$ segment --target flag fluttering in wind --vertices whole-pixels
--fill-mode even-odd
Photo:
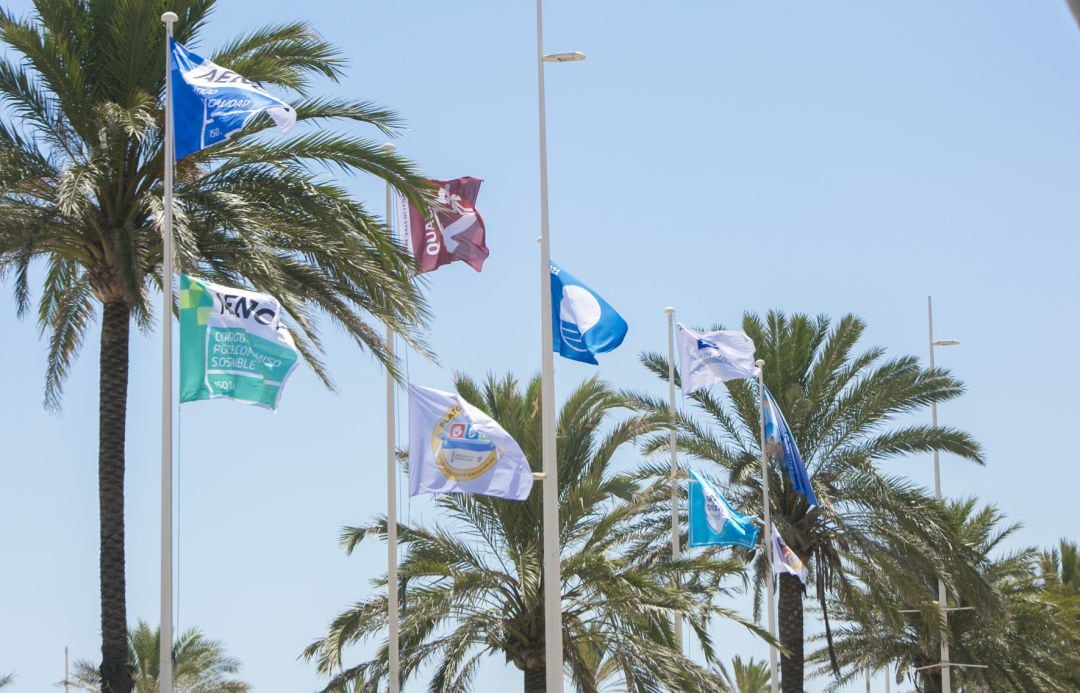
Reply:
[[[755,346],[751,338],[741,331],[726,331],[700,332],[686,327],[680,323],[677,327],[677,339],[680,357],[680,375],[683,394],[689,394],[717,383],[736,379],[753,378],[757,372],[755,364]]]
[[[172,74],[172,103],[175,137],[175,155],[177,160],[224,140],[245,126],[254,118],[264,112],[271,117],[281,132],[288,133],[296,123],[296,112],[291,106],[241,75],[218,65],[197,55],[175,40],[170,38]]]
[[[797,576],[805,586],[808,570],[800,559],[785,543],[774,525],[771,525],[772,574],[786,573]]]
[[[752,522],[752,518],[740,514],[733,510],[716,488],[694,470],[689,470],[693,480],[689,483],[689,546],[739,546],[752,549],[756,546],[759,530]]]
[[[598,366],[596,354],[612,351],[621,344],[628,330],[627,323],[610,305],[593,290],[552,262],[550,262],[553,333],[553,350],[566,358]]]
[[[435,389],[409,385],[409,468],[410,496],[425,493],[470,493],[488,495],[513,500],[527,500],[533,484],[532,471],[523,451],[513,438],[494,420],[456,394]]]
[[[817,500],[807,471],[787,422],[766,386],[762,396],[762,407],[764,419],[766,453],[774,459],[781,461],[795,491],[803,495],[811,506],[817,505]]]
[[[266,294],[223,286],[180,275],[180,403],[217,398],[226,398],[276,409],[285,382],[298,363],[299,353],[288,330],[280,322],[281,307],[277,300]]]
[[[482,180],[470,176],[451,180],[431,180],[439,189],[430,207],[430,215],[426,217],[404,198],[399,198],[400,228],[407,230],[418,273],[430,272],[443,265],[456,261],[463,261],[479,273],[490,252],[486,244],[484,220],[475,205]]]

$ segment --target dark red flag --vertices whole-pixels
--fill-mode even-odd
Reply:
[[[470,177],[444,181],[436,180],[430,181],[439,187],[434,202],[430,205],[431,216],[425,219],[417,209],[406,201],[402,204],[403,228],[407,229],[418,273],[425,273],[457,260],[463,261],[479,272],[489,254],[485,241],[485,229],[482,216],[475,207],[475,202],[482,180]]]

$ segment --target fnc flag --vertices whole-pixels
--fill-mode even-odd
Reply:
[[[594,291],[554,263],[550,263],[553,334],[553,350],[568,359],[598,365],[595,355],[613,350],[621,344],[628,330],[627,323],[609,304]]]
[[[245,126],[258,115],[265,112],[271,117],[281,132],[288,133],[296,123],[296,112],[291,106],[237,73],[221,67],[197,55],[175,40],[170,38],[170,58],[172,81],[171,103],[175,137],[175,156],[177,160],[224,140]]]
[[[680,359],[680,375],[683,394],[690,394],[719,382],[754,377],[757,373],[754,356],[756,347],[750,337],[740,331],[697,332],[679,323],[677,327],[677,337]]]
[[[532,471],[523,451],[513,438],[494,420],[456,394],[429,388],[409,385],[409,479],[411,497],[423,493],[470,493],[488,495],[511,500],[527,500],[533,484]]]
[[[180,279],[180,403],[217,398],[226,398],[276,409],[284,383],[298,363],[299,355],[291,336],[280,320],[281,308],[277,300],[269,295],[212,284],[181,274]]]
[[[694,547],[701,546],[739,546],[750,549],[756,546],[759,531],[750,518],[734,511],[720,493],[703,477],[694,470],[688,470],[693,479],[689,485],[689,545]]]
[[[418,273],[430,272],[443,265],[456,261],[463,261],[479,273],[489,253],[486,243],[484,220],[475,205],[482,180],[470,176],[451,180],[431,180],[439,188],[434,200],[429,206],[430,216],[425,218],[413,205],[403,198],[399,197],[400,228],[407,230]]]
[[[773,523],[771,530],[772,570],[773,574],[787,573],[796,576],[805,586],[808,570],[799,558],[785,543]]]
[[[811,506],[817,505],[817,500],[807,471],[787,422],[766,386],[762,396],[762,409],[764,420],[766,453],[772,458],[781,461],[795,491],[803,495]]]

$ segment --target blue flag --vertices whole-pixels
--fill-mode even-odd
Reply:
[[[550,263],[553,333],[553,350],[566,358],[595,365],[599,365],[594,355],[613,350],[621,344],[628,330],[627,323],[607,302],[591,289],[554,263]]]
[[[805,496],[810,505],[818,505],[807,471],[787,422],[766,386],[763,393],[762,405],[765,429],[766,451],[770,457],[781,461],[795,491]]]
[[[689,470],[693,480],[689,485],[689,546],[739,546],[750,549],[756,546],[759,529],[752,522],[752,518],[737,513],[708,481],[694,470]]]
[[[289,132],[296,123],[296,112],[285,102],[271,95],[253,82],[234,72],[223,68],[193,53],[175,39],[170,39],[170,48],[172,83],[172,103],[176,160],[226,139],[262,112],[266,112],[284,134]]]

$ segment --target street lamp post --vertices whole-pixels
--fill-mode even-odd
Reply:
[[[548,693],[563,693],[563,679],[560,544],[558,513],[558,483],[556,445],[553,347],[547,163],[544,72],[544,62],[571,62],[583,60],[585,56],[579,52],[543,55],[542,0],[537,0],[536,8],[540,185],[541,244],[540,263],[542,380],[541,385],[542,421],[542,459],[543,561],[545,655],[546,689]]]
[[[941,645],[940,649],[942,686],[942,693],[951,693],[951,672],[949,660],[949,647],[947,637],[947,628],[948,614],[946,586],[939,575],[938,582],[938,600],[941,628]],[[959,340],[951,339],[935,341],[933,331],[932,297],[928,296],[929,363],[931,369],[935,369],[935,347],[942,346],[954,346],[959,345]],[[933,452],[935,491],[935,497],[940,501],[942,500],[939,453],[936,447]],[[932,426],[936,429],[938,424],[936,401],[931,401]]]

